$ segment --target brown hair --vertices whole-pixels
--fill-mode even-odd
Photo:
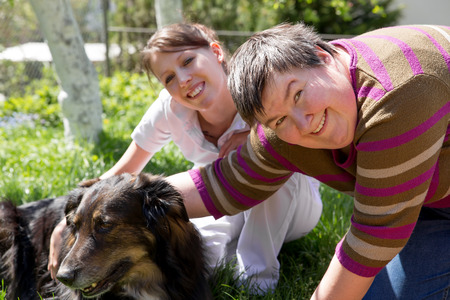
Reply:
[[[166,26],[154,33],[148,41],[146,46],[142,52],[142,66],[148,76],[153,72],[151,67],[150,58],[155,51],[164,52],[174,52],[203,47],[209,47],[212,42],[219,43],[216,32],[210,28],[204,25],[196,23],[188,24],[190,23],[178,23]],[[225,73],[228,73],[226,59],[222,63]],[[226,55],[225,48],[223,50]]]
[[[247,123],[252,124],[256,121],[256,114],[264,114],[264,108],[262,104],[262,93],[267,83],[272,80],[276,72],[283,73],[287,72],[294,68],[312,68],[322,65],[322,61],[317,54],[317,46],[334,56],[336,52],[334,46],[322,40],[312,27],[308,27],[302,23],[296,24],[281,24],[272,28],[255,34],[246,41],[234,54],[230,63],[230,73],[228,77],[228,86],[238,111],[242,117]]]

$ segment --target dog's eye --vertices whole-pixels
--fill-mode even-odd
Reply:
[[[68,227],[71,232],[75,232],[76,231],[76,227],[74,223],[70,222],[67,222],[67,225]]]
[[[113,228],[113,224],[102,219],[96,219],[95,222],[95,230],[100,233],[104,233],[108,232]]]
[[[79,219],[75,218],[73,214],[74,213],[67,215],[66,220],[67,225],[71,232],[76,232],[79,228],[80,224]]]

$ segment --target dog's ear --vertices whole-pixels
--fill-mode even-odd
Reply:
[[[168,182],[163,177],[146,174],[140,174],[136,179],[136,184],[141,189],[144,196],[144,201],[143,210],[149,226],[150,227],[154,225],[158,222],[164,222],[163,220],[167,217],[172,217],[176,219],[181,219],[188,223],[189,220],[183,201],[181,194]]]
[[[163,177],[148,176],[141,176],[137,179],[143,182],[144,198],[144,214],[147,220],[147,227],[153,234],[156,240],[155,260],[168,279],[166,283],[166,288],[169,293],[170,299],[186,299],[186,295],[191,295],[190,299],[213,299],[207,296],[207,286],[204,267],[205,263],[203,253],[203,245],[199,234],[195,227],[189,220],[183,201],[181,194],[169,183]]]
[[[79,205],[87,188],[100,181],[100,178],[93,178],[95,179],[90,179],[82,181],[83,182],[78,183],[78,187],[71,191],[68,195],[68,200],[65,207],[65,212],[66,218],[68,222],[70,221],[70,217]]]
[[[79,183],[78,182],[78,187],[89,187],[96,183],[97,182],[101,180],[100,178],[92,178],[94,179],[89,179],[82,181]]]
[[[71,220],[73,216],[73,212],[76,210],[80,203],[86,190],[85,188],[77,188],[69,192],[67,201],[64,212],[66,216],[66,220],[68,224],[71,223]]]

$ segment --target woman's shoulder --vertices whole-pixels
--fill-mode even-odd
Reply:
[[[172,103],[172,97],[168,91],[165,88],[160,91],[160,92],[157,99],[156,98],[155,103],[160,103],[158,104],[166,106],[168,105],[170,106],[171,101]]]

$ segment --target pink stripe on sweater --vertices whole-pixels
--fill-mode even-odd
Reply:
[[[446,197],[441,199],[441,200],[431,203],[424,204],[424,206],[434,208],[449,208],[450,206],[450,195],[449,195]]]
[[[212,199],[210,197],[202,178],[199,170],[197,169],[192,169],[187,171],[193,181],[199,193],[206,208],[211,215],[216,219],[217,219],[223,216],[223,214],[218,211],[213,203]]]
[[[299,172],[303,174],[305,174],[303,172],[285,158],[276,152],[270,144],[267,139],[265,135],[264,129],[263,129],[261,124],[258,124],[257,131],[258,136],[261,143],[268,153],[277,160],[288,170],[295,172]]]
[[[354,222],[354,218],[352,215],[351,222],[352,226],[360,231],[370,235],[377,238],[386,239],[404,239],[409,238],[416,224],[416,222],[406,225],[398,227],[392,227],[394,228],[382,226],[380,227],[364,225]]]
[[[428,37],[429,39],[439,51],[442,55],[448,67],[449,73],[450,71],[450,56],[442,46],[429,34],[425,31],[419,28],[415,27],[407,26],[405,26],[403,27],[418,31],[422,33]]]
[[[361,186],[357,182],[355,189],[358,193],[366,196],[373,197],[386,197],[396,195],[412,189],[420,185],[425,182],[431,178],[434,172],[436,165],[433,165],[431,168],[422,174],[416,177],[411,180],[396,186],[391,187],[387,188],[370,188]]]
[[[246,196],[242,194],[230,185],[228,182],[225,178],[220,167],[220,163],[221,159],[217,159],[213,164],[216,174],[219,180],[230,195],[238,202],[246,206],[252,207],[260,203],[261,203],[261,201]]]
[[[251,177],[261,181],[270,183],[279,181],[289,177],[293,174],[291,173],[285,176],[272,178],[265,177],[257,173],[250,168],[246,162],[242,157],[240,153],[242,146],[239,146],[236,152],[237,158],[239,164],[243,169],[247,175],[251,176]]]
[[[401,50],[409,63],[411,68],[414,75],[422,74],[423,70],[417,57],[411,47],[407,44],[401,40],[397,39],[393,37],[382,35],[369,35],[363,37],[368,38],[374,38],[387,40],[391,42],[396,44]]]
[[[359,51],[363,57],[369,65],[373,71],[376,77],[380,82],[386,91],[392,91],[393,87],[390,77],[384,65],[377,55],[373,52],[371,48],[369,47],[363,42],[356,40],[351,39],[350,41]]]
[[[436,166],[427,194],[425,198],[424,203],[428,202],[434,195],[436,192],[439,185],[439,165],[437,162]]]
[[[376,268],[363,265],[351,259],[344,251],[342,246],[343,240],[343,239],[337,244],[336,248],[335,253],[339,261],[345,268],[353,273],[363,277],[372,277],[378,274],[382,269],[382,267]]]
[[[388,139],[370,142],[360,143],[355,148],[359,151],[380,151],[397,147],[406,143],[416,138],[424,133],[431,128],[438,122],[448,114],[450,113],[450,102],[448,102],[432,116],[427,120],[421,124],[414,128],[398,136],[393,137]]]
[[[444,137],[444,142],[447,142],[449,140],[450,136],[450,125],[447,129],[445,139]]]
[[[372,99],[376,101],[380,100],[386,93],[385,91],[374,87],[370,87],[362,86],[357,92],[357,97],[360,98],[366,97]]]
[[[324,183],[329,183],[330,181],[341,182],[351,182],[355,180],[355,177],[351,175],[348,173],[342,173],[338,174],[326,174],[313,177]]]

